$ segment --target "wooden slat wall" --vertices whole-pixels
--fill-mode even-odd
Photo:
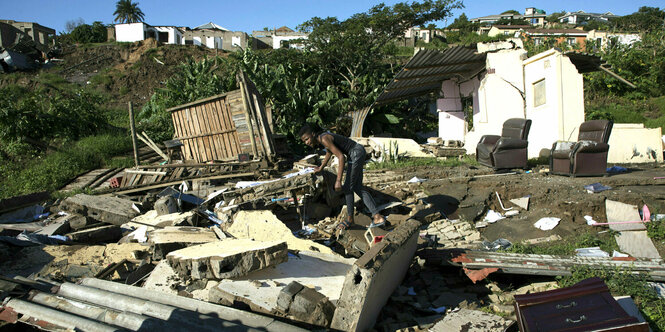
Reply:
[[[183,144],[182,151],[185,160],[193,160],[200,163],[217,160],[226,160],[234,158],[241,153],[252,153],[251,145],[243,143],[245,139],[249,141],[245,116],[240,91],[239,90],[176,108],[170,109],[175,131],[175,138],[180,139]]]

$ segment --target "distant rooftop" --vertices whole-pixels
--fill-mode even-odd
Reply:
[[[204,29],[217,30],[226,31],[230,31],[230,30],[211,22],[195,27],[194,29],[200,29],[198,30]]]

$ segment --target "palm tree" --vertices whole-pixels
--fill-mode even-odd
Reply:
[[[133,23],[142,22],[144,18],[144,14],[138,6],[138,2],[134,3],[130,0],[118,0],[116,5],[116,9],[114,13],[116,22],[125,23]]]

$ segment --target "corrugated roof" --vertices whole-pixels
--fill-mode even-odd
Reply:
[[[204,24],[194,28],[195,29],[208,29],[226,31],[230,31],[230,30],[211,22]]]
[[[594,55],[586,53],[581,53],[573,51],[568,51],[563,54],[568,57],[577,69],[579,73],[585,73],[602,70],[599,67],[606,63],[604,62],[601,57]]]
[[[443,51],[433,50],[422,50],[412,57],[409,61],[387,86],[377,99],[374,105],[382,105],[412,97],[420,96],[440,89],[443,81],[456,77],[466,79],[482,71],[485,67],[486,53],[476,53],[476,44],[452,47]]]

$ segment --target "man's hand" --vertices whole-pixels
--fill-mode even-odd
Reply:
[[[315,167],[314,168],[314,173],[318,173],[322,171],[323,169],[322,165],[319,166]]]
[[[334,187],[335,191],[341,191],[342,189],[342,185],[340,180],[336,180]]]

